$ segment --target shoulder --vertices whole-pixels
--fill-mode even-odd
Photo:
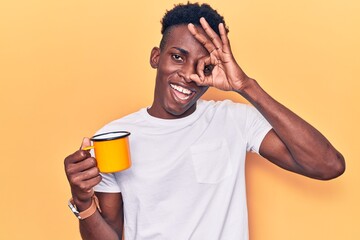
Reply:
[[[251,105],[244,103],[240,103],[234,102],[230,100],[215,101],[211,100],[212,101],[207,101],[201,100],[199,103],[199,109],[203,118],[220,123],[225,124],[231,124],[240,125],[238,124],[244,125],[247,121],[247,120],[252,114],[248,112],[252,112],[253,107]]]
[[[125,130],[129,131],[130,130],[135,126],[139,124],[139,122],[143,121],[143,112],[147,110],[144,108],[137,111],[129,114],[122,117],[118,119],[116,119],[106,124],[97,131],[96,134],[98,134],[106,132],[121,130]]]

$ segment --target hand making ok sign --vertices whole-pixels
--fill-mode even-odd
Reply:
[[[198,74],[193,74],[189,77],[199,85],[204,86],[211,86],[226,91],[236,91],[240,93],[245,83],[249,78],[243,71],[237,63],[231,51],[229,40],[223,23],[219,24],[219,28],[220,36],[211,28],[203,16],[200,20],[201,27],[204,29],[205,34],[190,23],[188,28],[192,35],[206,48],[209,53],[209,56],[203,58],[198,61],[196,72]],[[207,75],[204,74],[204,69],[210,67],[212,68],[212,73]]]

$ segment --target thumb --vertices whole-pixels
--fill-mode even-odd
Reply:
[[[201,86],[206,86],[206,84],[205,79],[201,79],[199,75],[197,74],[192,74],[188,77],[194,82],[195,82],[196,85]]]
[[[84,137],[81,145],[80,150],[86,148],[84,147],[88,147],[91,146],[91,142],[89,138],[85,137],[85,139]]]

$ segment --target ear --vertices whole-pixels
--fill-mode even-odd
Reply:
[[[160,49],[158,47],[154,47],[151,52],[150,59],[150,64],[152,68],[157,69],[159,61],[160,55]]]

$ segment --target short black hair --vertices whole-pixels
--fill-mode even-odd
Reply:
[[[161,33],[163,35],[160,44],[160,48],[162,49],[166,42],[168,33],[173,26],[182,25],[186,25],[190,23],[195,24],[193,25],[201,26],[200,22],[200,18],[203,17],[206,19],[212,29],[219,35],[220,35],[218,27],[219,23],[223,23],[227,32],[229,32],[228,28],[225,23],[224,17],[222,16],[208,4],[204,3],[200,5],[199,3],[192,3],[188,2],[187,4],[179,4],[175,5],[173,9],[167,11],[161,21],[162,26]]]

